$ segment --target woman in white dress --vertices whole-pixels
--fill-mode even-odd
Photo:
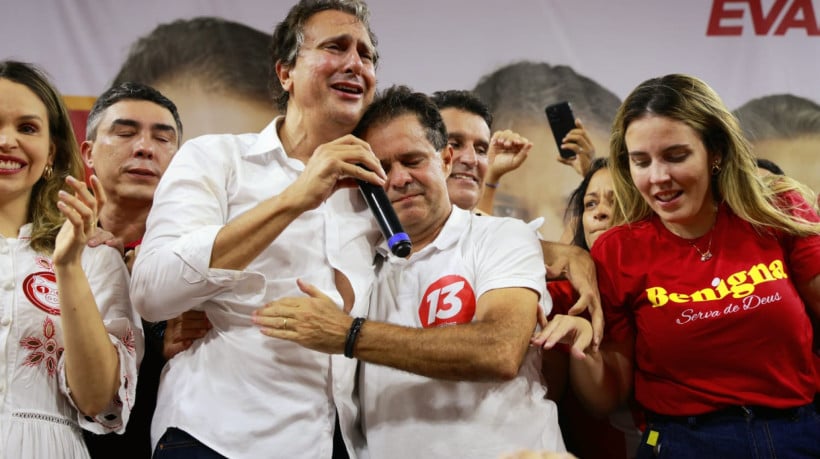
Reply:
[[[80,428],[99,433],[124,430],[134,399],[137,369],[142,353],[143,337],[139,320],[131,308],[128,296],[128,272],[118,252],[109,247],[86,248],[87,238],[96,231],[97,211],[104,200],[99,182],[92,178],[93,195],[82,180],[84,171],[69,116],[59,94],[40,71],[29,64],[0,60],[0,456],[10,458],[88,458]]]

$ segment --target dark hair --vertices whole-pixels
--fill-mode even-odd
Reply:
[[[493,118],[488,106],[482,102],[480,98],[472,91],[462,90],[447,90],[445,91],[438,91],[433,93],[432,99],[440,111],[446,108],[454,108],[477,115],[483,119],[489,127],[492,126]]]
[[[377,39],[369,24],[369,10],[367,4],[360,0],[301,0],[290,9],[286,18],[275,27],[270,44],[270,56],[269,61],[272,75],[271,86],[277,86],[279,95],[275,97],[278,108],[283,114],[286,110],[289,97],[288,91],[283,91],[275,74],[275,69],[278,62],[290,68],[295,64],[299,51],[304,41],[304,27],[308,20],[317,13],[328,10],[334,10],[352,15],[366,28],[371,42],[374,47],[373,65],[378,62],[378,54],[375,50]]]
[[[802,136],[820,134],[820,105],[808,99],[788,94],[777,94],[751,100],[744,104],[733,112],[738,119],[742,130],[748,139],[753,142],[772,139],[789,139]]]
[[[8,60],[0,62],[0,79],[5,79],[25,86],[34,93],[45,106],[48,116],[49,139],[54,155],[51,174],[44,174],[33,186],[27,214],[27,221],[32,223],[30,245],[36,252],[49,253],[53,251],[56,237],[65,219],[57,207],[59,190],[66,188],[65,179],[69,175],[79,180],[83,180],[84,169],[69,114],[62,97],[42,70],[32,64]]]
[[[762,158],[757,158],[756,161],[757,167],[764,169],[770,172],[775,175],[785,175],[785,173],[777,164],[770,160]]]
[[[572,244],[589,251],[590,247],[586,243],[585,230],[582,217],[584,212],[584,199],[593,176],[600,170],[608,167],[608,159],[603,157],[598,157],[592,161],[588,170],[579,186],[571,193],[565,213],[565,220],[574,224]]]
[[[433,101],[426,94],[415,92],[407,86],[395,85],[378,94],[363,115],[357,126],[353,131],[353,135],[362,138],[370,127],[385,123],[403,115],[410,114],[415,115],[425,132],[426,137],[436,151],[441,151],[447,144],[448,135],[442,117]]]
[[[620,103],[619,97],[595,81],[577,73],[571,67],[524,61],[510,64],[482,77],[473,92],[488,106],[495,119],[496,126],[490,126],[495,130],[509,128],[513,120],[522,116],[546,123],[544,108],[548,105],[563,101],[571,101],[575,115],[583,120],[587,128],[593,127],[607,133]]]
[[[134,42],[125,61],[113,81],[112,87],[128,81],[155,86],[182,77],[194,79],[208,91],[235,93],[248,99],[261,101],[270,100],[281,91],[280,86],[269,84],[272,75],[268,63],[267,53],[271,35],[239,23],[215,17],[198,17],[190,19],[182,19],[159,25],[153,31]]]
[[[96,140],[97,132],[101,120],[105,111],[113,105],[123,100],[135,100],[152,102],[168,110],[173,115],[177,130],[177,139],[178,145],[181,140],[182,132],[182,123],[177,108],[173,102],[155,89],[145,84],[130,82],[124,82],[108,89],[102,95],[98,97],[88,115],[86,127],[86,140]]]

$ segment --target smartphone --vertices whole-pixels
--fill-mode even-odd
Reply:
[[[556,142],[561,157],[566,158],[571,158],[575,156],[575,152],[567,149],[561,149],[561,145],[565,136],[575,127],[575,117],[572,111],[570,103],[566,101],[550,105],[545,108],[545,112]]]

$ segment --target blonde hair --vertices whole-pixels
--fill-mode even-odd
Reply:
[[[644,81],[627,97],[617,112],[613,126],[610,144],[610,161],[613,185],[618,204],[613,213],[613,224],[631,223],[648,217],[653,211],[640,194],[631,177],[625,133],[631,122],[649,116],[660,116],[684,123],[697,132],[709,155],[719,163],[720,170],[711,177],[714,200],[719,203],[725,202],[734,213],[760,230],[774,228],[796,236],[820,234],[820,225],[792,215],[790,208],[782,208],[777,196],[788,191],[800,192],[812,207],[816,207],[816,199],[808,189],[793,180],[763,180],[758,177],[755,159],[736,119],[726,107],[715,91],[700,79],[688,75],[673,74]]]
[[[33,186],[27,214],[27,221],[32,223],[30,246],[37,252],[49,254],[54,250],[56,237],[65,219],[57,207],[58,193],[62,188],[68,190],[64,180],[70,175],[82,181],[84,177],[84,168],[68,111],[61,96],[41,70],[31,64],[14,61],[0,61],[0,78],[9,80],[27,87],[41,100],[47,109],[49,130],[49,138],[53,155],[52,172],[48,178],[45,173]]]

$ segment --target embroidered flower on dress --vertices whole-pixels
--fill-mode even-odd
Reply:
[[[56,329],[52,320],[48,317],[46,317],[43,324],[43,337],[31,336],[22,338],[19,343],[22,347],[31,351],[23,362],[23,365],[33,367],[38,366],[44,362],[47,372],[49,376],[55,376],[57,369],[57,363],[63,352],[64,348],[60,346],[55,337]]]
[[[135,343],[133,329],[129,326],[125,334],[121,339],[121,341],[128,351],[132,355],[136,353],[135,347]]]

